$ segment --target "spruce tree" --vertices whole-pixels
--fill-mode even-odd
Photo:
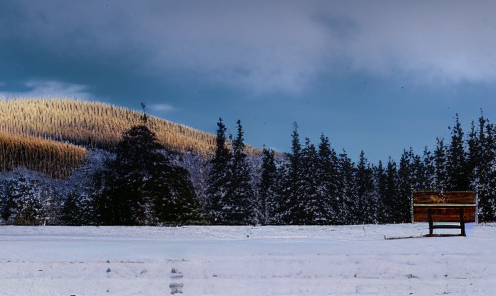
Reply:
[[[481,114],[478,125],[477,131],[474,124],[468,140],[469,148],[469,166],[471,170],[472,187],[476,190],[478,197],[479,221],[484,222],[491,222],[496,221],[496,171],[495,167],[496,163],[496,127],[493,125]]]
[[[266,149],[264,144],[262,152],[262,159],[261,176],[259,186],[259,201],[260,213],[259,222],[263,225],[272,224],[274,221],[274,219],[279,210],[279,205],[277,201],[276,196],[277,168],[275,160],[275,154],[274,150],[270,150]]]
[[[374,171],[375,189],[378,197],[377,202],[377,210],[376,214],[378,223],[387,223],[387,217],[386,210],[385,197],[387,193],[387,174],[380,159],[377,167],[374,167]]]
[[[63,225],[76,226],[80,226],[85,225],[90,223],[90,218],[88,214],[88,208],[84,201],[83,197],[78,192],[72,192],[68,194],[65,200],[61,210],[61,215],[60,220]]]
[[[395,222],[400,223],[411,222],[411,200],[413,192],[413,187],[414,169],[412,163],[412,159],[414,156],[412,148],[408,151],[404,150],[404,151],[401,157],[398,172],[398,195],[394,202]]]
[[[251,173],[250,168],[247,162],[247,156],[244,151],[245,147],[243,135],[244,133],[239,119],[237,122],[237,133],[236,137],[232,143],[233,151],[232,160],[228,168],[231,172],[232,180],[228,183],[227,194],[225,198],[224,209],[224,219],[228,224],[241,225],[256,224],[255,212],[253,207],[254,203],[254,192],[251,183]]]
[[[301,168],[302,188],[302,195],[300,199],[300,207],[303,211],[298,219],[298,224],[305,224],[309,225],[322,224],[327,224],[327,220],[328,209],[325,196],[318,193],[322,183],[318,172],[319,168],[318,161],[318,155],[315,146],[311,143],[309,138],[306,138],[304,149],[302,151],[302,164]]]
[[[435,188],[439,191],[445,191],[447,186],[446,181],[447,183],[446,160],[446,148],[444,144],[444,139],[436,138],[437,142],[436,148],[434,152],[435,177]]]
[[[341,197],[339,191],[339,183],[338,160],[337,154],[330,144],[329,139],[322,134],[320,138],[318,157],[317,179],[318,177],[320,184],[318,191],[319,197],[326,205],[326,218],[328,224],[338,224],[340,220],[339,216],[340,214],[340,209]]]
[[[425,180],[424,189],[429,190],[434,190],[436,189],[435,176],[436,172],[435,163],[435,158],[431,151],[428,150],[427,145],[424,150],[423,161],[423,165],[425,172]]]
[[[96,217],[98,223],[106,225],[137,225],[174,224],[189,223],[189,221],[199,219],[198,212],[198,202],[188,174],[182,168],[173,166],[170,162],[168,157],[164,154],[165,149],[157,142],[156,135],[144,125],[137,125],[124,132],[122,140],[118,144],[115,150],[115,158],[107,161],[103,170],[95,174],[94,180],[96,185],[96,191],[93,197]]]
[[[401,217],[397,211],[398,187],[399,189],[398,180],[398,175],[396,163],[390,158],[389,158],[386,170],[386,186],[384,196],[383,196],[385,212],[385,223],[394,223],[400,221]]]
[[[339,162],[339,174],[340,176],[338,189],[340,193],[341,198],[340,207],[340,224],[352,224],[356,223],[355,211],[354,202],[356,199],[356,187],[355,176],[356,170],[355,165],[352,161],[348,156],[345,149],[339,156],[338,164]]]
[[[375,206],[376,202],[373,195],[374,189],[373,181],[372,176],[372,171],[362,149],[360,154],[358,166],[357,167],[355,180],[356,184],[356,196],[354,208],[354,212],[355,220],[357,224],[368,224],[376,222],[376,208]]]
[[[221,224],[225,223],[224,210],[226,196],[228,192],[228,186],[232,179],[232,173],[230,169],[230,163],[232,158],[232,154],[227,146],[226,128],[222,121],[222,118],[219,118],[216,141],[216,148],[214,157],[209,163],[210,167],[207,182],[208,186],[207,191],[207,213],[211,224]]]
[[[467,158],[464,145],[463,132],[459,121],[458,114],[456,114],[455,123],[454,127],[451,130],[451,142],[448,150],[446,167],[447,173],[447,190],[452,191],[465,191],[470,190],[470,172],[468,171]]]
[[[292,135],[291,148],[291,152],[286,154],[288,160],[285,181],[281,192],[282,204],[282,208],[281,219],[287,224],[291,224],[296,225],[300,223],[304,214],[302,202],[304,183],[302,179],[302,150],[298,132],[298,126],[295,121]]]

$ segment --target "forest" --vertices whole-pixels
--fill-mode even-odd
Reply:
[[[156,226],[179,225],[327,225],[411,223],[411,198],[413,191],[426,190],[449,191],[475,191],[478,196],[478,222],[496,221],[496,126],[481,114],[480,118],[473,122],[468,132],[463,131],[457,114],[450,129],[450,139],[438,138],[436,147],[432,151],[427,148],[419,155],[410,148],[404,150],[398,162],[389,157],[388,162],[370,163],[362,150],[357,163],[353,162],[345,150],[338,152],[332,147],[329,138],[322,134],[316,145],[308,138],[300,139],[296,121],[291,135],[291,150],[285,154],[264,148],[259,152],[247,148],[243,137],[244,131],[240,120],[236,124],[236,135],[229,135],[222,119],[217,122],[217,133],[212,144],[215,150],[208,153],[168,146],[156,134],[144,109],[122,134],[119,140],[99,146],[91,138],[85,143],[78,141],[73,148],[67,135],[65,144],[46,139],[47,144],[37,144],[23,138],[8,136],[0,137],[0,154],[3,163],[0,175],[0,223],[18,225],[145,225]],[[54,167],[60,174],[48,173],[47,167]],[[8,162],[15,157],[19,158],[18,162]]]

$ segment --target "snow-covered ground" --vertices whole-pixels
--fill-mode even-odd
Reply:
[[[418,224],[314,227],[310,226],[238,227],[187,227],[167,228],[145,227],[22,227],[0,226],[0,295],[244,295],[474,295],[496,295],[496,224],[478,225],[468,224],[467,237],[443,237],[385,240],[384,236],[390,237],[422,235],[429,231],[426,223]]]

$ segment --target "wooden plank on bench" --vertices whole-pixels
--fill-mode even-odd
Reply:
[[[461,235],[465,237],[465,222],[476,222],[476,197],[475,192],[464,192],[466,191],[448,192],[443,193],[436,191],[417,191],[419,192],[414,192],[412,200],[413,212],[413,222],[429,222],[429,235],[433,235],[433,229],[442,228],[457,228],[461,230]],[[434,225],[434,222],[458,222],[458,225]]]
[[[413,196],[413,222],[428,222],[428,208],[431,208],[432,217],[434,222],[459,222],[459,207],[464,207],[464,222],[475,222],[476,200],[475,192],[447,192],[441,195],[441,192],[433,191],[416,191]]]

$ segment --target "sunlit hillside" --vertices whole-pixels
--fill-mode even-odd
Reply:
[[[98,102],[81,101],[70,99],[49,99],[28,98],[18,99],[0,100],[0,132],[7,134],[51,139],[56,141],[67,142],[78,145],[102,147],[110,147],[117,143],[121,138],[123,132],[132,126],[141,123],[142,112]],[[156,134],[159,142],[170,149],[183,152],[190,151],[205,154],[213,151],[215,144],[215,135],[197,130],[189,127],[152,116],[148,116],[147,126]]]
[[[10,171],[16,167],[25,167],[29,169],[43,173],[53,178],[65,178],[71,175],[73,169],[83,166],[87,153],[86,149],[70,144],[57,142],[53,140],[6,134],[0,131],[0,172],[6,171]]]

